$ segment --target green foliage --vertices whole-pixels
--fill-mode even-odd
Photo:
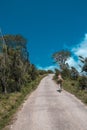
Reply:
[[[87,90],[83,90],[85,89],[81,90],[81,87],[79,90],[78,85],[80,88],[79,84],[80,85],[78,81],[79,80],[74,80],[66,79],[68,80],[64,80],[63,84],[63,88],[69,92],[73,94],[85,103],[87,104]],[[80,76],[80,78],[81,78],[81,77]],[[83,81],[83,80],[82,79],[82,81]]]
[[[22,102],[23,104],[23,102],[28,94],[29,94],[34,90],[36,89],[40,81],[43,77],[44,76],[38,76],[37,78],[30,83],[27,83],[25,87],[22,87],[21,91],[19,92],[12,93],[8,94],[0,94],[0,130],[8,124],[9,124],[10,121],[12,117],[12,115],[16,112],[18,107],[19,107]]]
[[[47,71],[43,70],[38,70],[39,75],[42,75],[47,74]]]
[[[61,69],[61,73],[64,80],[63,84],[63,88],[69,92],[73,94],[83,101],[85,103],[87,103],[87,76],[85,75],[86,76],[81,76],[78,71],[75,67],[71,67],[71,69],[67,63],[66,65],[67,58],[71,57],[70,56],[70,53],[65,51],[59,51],[61,52],[57,52],[53,54],[53,57],[56,63],[58,63],[58,64],[60,68],[60,70],[56,69],[55,71],[54,80],[57,81],[57,77],[60,72]],[[80,67],[81,67],[82,72],[84,71],[86,75],[87,73],[87,57],[85,58],[81,56],[79,56],[79,58],[81,62],[82,63]]]
[[[75,67],[71,67],[70,74],[71,79],[76,80],[78,79],[79,73],[76,69]]]
[[[60,70],[56,69],[55,70],[55,74],[53,78],[55,80],[59,79],[58,78],[59,73],[60,75]]]
[[[85,58],[81,56],[79,56],[80,60],[83,64],[84,65],[80,67],[82,67],[82,72],[85,71],[83,72],[87,72],[87,57]]]
[[[56,63],[58,63],[58,64],[63,71],[64,68],[68,68],[69,67],[67,63],[66,62],[67,60],[70,56],[71,55],[69,51],[65,50],[61,51],[60,51],[53,54],[53,56],[52,56]]]
[[[51,74],[54,73],[52,70],[48,70],[47,73]]]
[[[50,74],[52,74],[55,73],[51,70],[38,70],[38,74],[40,75],[44,75],[45,73],[45,75]]]
[[[79,91],[78,88],[78,81],[69,79],[68,78],[64,80],[63,84],[63,88],[69,92],[73,94],[74,92],[74,94],[78,92]]]
[[[82,90],[85,90],[83,89],[87,90],[87,77],[85,76],[80,76],[79,81],[78,88]]]
[[[36,79],[39,74],[38,75],[38,71],[35,67],[35,66],[30,63],[29,56],[27,49],[27,44],[26,39],[19,35],[8,35],[4,36],[4,44],[3,42],[3,38],[1,42],[1,37],[0,40],[0,92],[3,93],[8,93],[12,92],[21,91],[21,88],[24,87],[27,82],[31,82],[31,81]]]
[[[35,80],[38,75],[38,72],[34,64],[32,64],[31,67],[31,79],[34,80]]]
[[[64,80],[65,79],[70,78],[70,69],[66,68],[64,68],[61,73]]]

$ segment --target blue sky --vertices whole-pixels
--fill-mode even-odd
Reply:
[[[37,66],[37,67],[46,69],[50,68],[51,70],[55,66],[51,57],[54,52],[64,49],[68,48],[73,54],[77,56],[79,51],[79,55],[87,56],[87,52],[84,50],[87,50],[87,34],[86,36],[87,30],[87,0],[2,0],[4,1],[0,1],[0,26],[3,32],[3,34],[20,34],[24,36],[27,39],[28,43],[28,48],[31,62]],[[78,66],[77,65],[78,61],[77,61],[72,57],[67,61],[72,65]]]

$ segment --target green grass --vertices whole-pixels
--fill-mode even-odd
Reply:
[[[64,80],[63,87],[65,90],[73,94],[79,99],[86,104],[87,104],[87,91],[86,90],[82,90],[78,89],[78,80],[74,80],[66,79],[68,80]]]
[[[19,92],[3,95],[4,94],[0,94],[0,130],[1,130],[7,125],[8,125],[12,118],[12,117],[19,107],[23,102],[25,100],[26,96],[30,94],[30,93],[36,89],[40,81],[43,77],[44,76],[41,76],[39,77],[35,80],[30,83],[29,83],[24,87],[22,88],[21,92]]]

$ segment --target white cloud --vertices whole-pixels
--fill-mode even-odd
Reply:
[[[72,55],[75,55],[69,58],[66,63],[68,63],[70,67],[73,66],[80,72],[81,70],[82,69],[78,66],[81,64],[80,61],[79,62],[78,56],[83,56],[84,58],[87,57],[87,34],[85,34],[85,36],[82,41],[75,46],[71,49],[69,50],[74,54]],[[40,67],[42,66],[37,65],[37,68],[43,70],[55,70],[56,67],[58,69],[59,68],[58,65],[53,65],[45,67]],[[77,58],[75,58],[73,57],[75,56],[76,57],[77,57]]]
[[[84,57],[87,57],[87,34],[85,34],[85,37],[82,42],[73,48],[72,47],[72,51],[76,56],[80,56],[80,55]]]
[[[77,64],[77,62],[73,59],[75,58],[71,57],[67,60],[66,64],[67,63],[71,66],[76,66]]]
[[[85,34],[85,36],[83,40],[81,42],[71,49],[71,51],[74,55],[75,56],[78,58],[78,56],[81,56],[85,58],[86,56],[87,58],[87,34]],[[71,66],[73,66],[79,70],[77,71],[81,71],[81,68],[78,66],[82,63],[78,60],[80,59],[75,59],[72,57],[70,57],[67,61],[67,63]]]
[[[72,57],[71,57],[67,60],[66,64],[67,62],[71,68],[72,66],[76,68],[80,73],[81,69],[79,66],[80,63],[78,59],[77,61]]]

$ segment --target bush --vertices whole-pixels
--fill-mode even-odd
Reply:
[[[63,79],[71,78],[70,77],[70,70],[68,68],[64,68],[66,69],[63,69],[62,74]]]
[[[84,90],[86,90],[87,88],[87,77],[85,76],[81,76],[79,79],[78,87],[82,90],[86,89]]]

